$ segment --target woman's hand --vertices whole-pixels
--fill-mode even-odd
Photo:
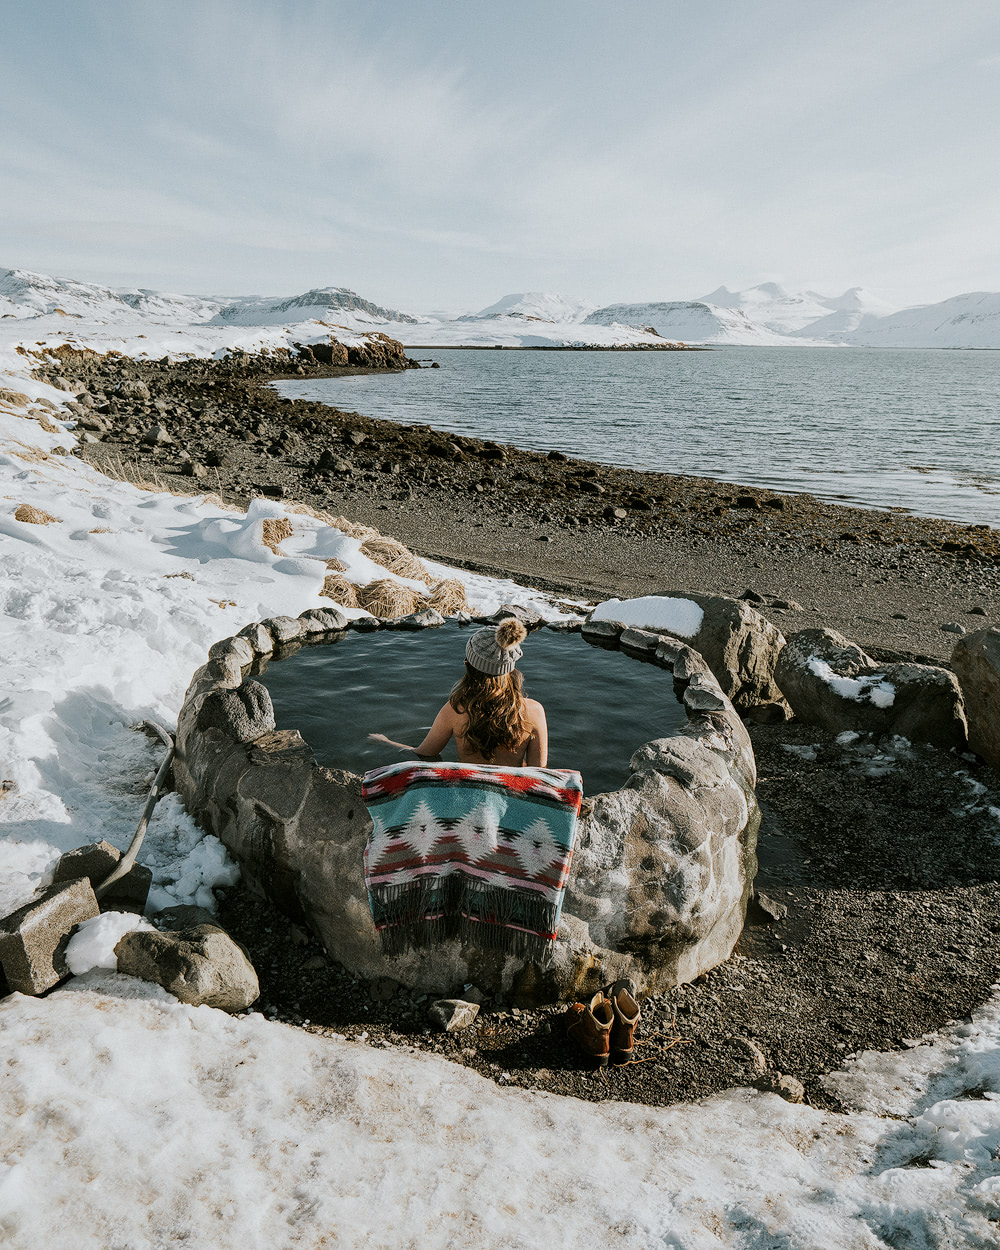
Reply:
[[[405,751],[411,751],[415,749],[412,746],[398,742],[389,738],[385,735],[380,733],[370,733],[368,736],[369,740],[378,741]]]

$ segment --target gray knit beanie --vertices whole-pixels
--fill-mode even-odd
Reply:
[[[511,617],[504,620],[496,627],[485,627],[473,633],[467,644],[465,656],[467,662],[478,671],[491,676],[507,675],[514,670],[517,661],[523,654],[519,643],[527,636],[527,631],[521,620]]]

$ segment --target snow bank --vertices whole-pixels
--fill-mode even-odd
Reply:
[[[4,682],[0,697],[0,780],[10,783],[0,803],[0,913],[14,909],[49,879],[60,853],[103,837],[122,850],[131,838],[148,781],[163,749],[129,727],[147,717],[172,726],[191,675],[213,642],[236,632],[250,621],[320,606],[327,558],[339,558],[356,585],[395,576],[360,553],[360,541],[273,501],[254,500],[243,515],[207,498],[145,492],[106,478],[75,457],[48,454],[75,444],[71,423],[45,408],[46,430],[23,405],[0,402],[0,653],[4,658]],[[186,903],[214,906],[213,887],[233,882],[236,871],[218,840],[204,836],[173,797],[157,807],[140,858],[154,871],[150,908]],[[433,575],[459,577],[474,608],[489,613],[505,602],[518,601],[558,616],[547,597],[511,583],[434,564]],[[67,394],[29,379],[19,357],[20,374],[0,373],[0,389],[59,404]],[[274,551],[262,541],[267,519],[288,519],[294,532]],[[14,516],[25,503],[56,519],[35,525]]]
[[[887,708],[893,705],[895,697],[895,686],[882,676],[875,674],[857,679],[841,676],[835,673],[827,662],[814,656],[809,659],[807,666],[811,672],[843,698],[861,702],[867,699],[877,707]]]
[[[604,601],[595,608],[592,614],[593,619],[619,622],[631,627],[666,633],[681,638],[692,638],[699,632],[705,614],[697,603],[688,599],[657,596],[643,596],[622,601],[616,598]]]
[[[687,1106],[653,1108],[610,1102],[598,1104],[498,1087],[477,1074],[442,1059],[302,1033],[254,1015],[237,1019],[207,1007],[184,1007],[156,988],[113,973],[94,973],[39,1001],[15,995],[0,1004],[0,1113],[6,1151],[0,1169],[0,1227],[13,1250],[77,1250],[118,1245],[143,1250],[179,1243],[245,1250],[289,1245],[355,1247],[549,1247],[646,1249],[781,1245],[843,1250],[890,1245],[992,1244],[997,1213],[993,1153],[1000,1147],[1000,1099],[991,1097],[959,1107],[954,1098],[973,1078],[989,1095],[1000,1089],[995,1002],[972,1032],[892,1057],[868,1056],[839,1078],[852,1097],[889,1102],[902,1121],[861,1112],[842,1117],[743,1089]]]

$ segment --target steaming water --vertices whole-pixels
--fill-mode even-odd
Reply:
[[[440,362],[440,369],[275,383],[282,393],[409,424],[420,424],[540,450],[553,448],[594,461],[757,485],[787,492],[807,492],[831,501],[1000,525],[1000,351],[871,351],[844,349],[722,348],[696,352],[579,352],[423,349],[410,352],[420,360]]]
[[[422,738],[462,672],[467,631],[453,624],[418,632],[348,633],[338,641],[309,645],[290,657],[270,663],[260,678],[270,692],[279,729],[299,729],[322,764],[358,772],[413,757],[367,739],[369,732],[381,732],[394,739],[415,746]],[[586,643],[580,635],[562,635],[544,629],[531,633],[523,645],[522,669],[527,694],[543,703],[549,728],[549,766],[580,770],[587,794],[618,788],[627,780],[629,757],[645,741],[668,735],[686,722],[685,711],[674,695],[670,671]],[[456,759],[453,741],[444,752],[445,759]]]

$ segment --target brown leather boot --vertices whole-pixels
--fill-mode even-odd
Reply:
[[[609,1059],[610,1045],[609,1041],[614,1019],[611,1004],[600,991],[587,1003],[575,1003],[568,1008],[563,1017],[566,1027],[567,1034],[586,1055],[600,1066],[607,1066]]]
[[[630,981],[623,980],[615,983],[603,992],[611,1005],[613,1013],[613,1022],[609,1039],[610,1062],[615,1065],[630,1063],[634,1056],[634,1033],[641,1016],[638,1004],[633,996],[633,987]]]

